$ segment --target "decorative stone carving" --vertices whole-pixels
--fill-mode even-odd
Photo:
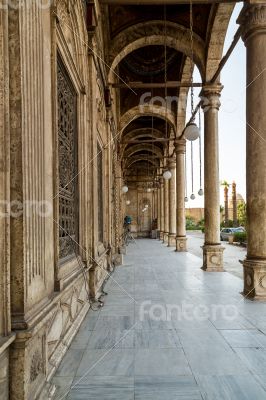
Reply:
[[[204,245],[203,247],[202,245],[203,253],[203,265],[202,269],[205,271],[210,272],[222,272],[224,271],[223,266],[223,253],[225,249],[225,248],[219,245]]]
[[[261,300],[265,301],[266,297],[266,260],[250,260],[246,259],[243,264],[244,270],[244,286],[243,295],[248,298],[255,300]]]
[[[187,238],[185,237],[176,237],[176,251],[179,252],[186,252],[187,250]]]
[[[237,21],[242,27],[242,36],[244,43],[253,35],[262,31],[266,32],[266,5],[264,1],[264,4],[253,4],[244,6],[240,15]]]
[[[38,350],[36,350],[32,357],[30,369],[30,382],[33,383],[37,378],[39,374],[43,372],[43,362],[41,354]]]

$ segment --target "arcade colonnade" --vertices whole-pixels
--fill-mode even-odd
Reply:
[[[158,98],[164,93],[164,56],[166,56],[169,95],[180,97],[187,94],[191,77],[189,57],[190,53],[189,2],[166,1],[166,10],[161,1],[154,1],[147,12],[146,0],[140,5],[111,1],[54,0],[42,7],[37,0],[13,1],[0,8],[0,196],[0,400],[30,400],[48,397],[51,379],[91,305],[100,296],[103,283],[115,265],[121,265],[123,256],[122,234],[124,216],[147,202],[151,211],[147,219],[136,221],[137,229],[151,229],[150,220],[157,218],[159,237],[178,251],[188,250],[185,226],[185,173],[184,162],[186,143],[182,136],[186,119],[186,110],[178,104],[170,110],[158,104],[138,104],[148,86]],[[255,299],[266,298],[266,161],[264,148],[266,137],[266,81],[263,73],[266,67],[266,1],[247,0],[238,21],[247,50],[247,183],[248,239],[247,257],[244,263],[244,294]],[[211,2],[192,1],[195,12],[194,41],[194,58],[202,77],[202,95],[209,101],[203,103],[205,124],[204,172],[205,212],[205,243],[203,249],[203,269],[209,272],[223,270],[223,250],[219,238],[220,225],[218,119],[222,86],[219,81],[209,83],[222,58],[224,39],[235,2]],[[151,175],[159,179],[149,193],[139,189],[140,181],[149,182]],[[170,181],[163,180],[160,173],[167,164],[173,174]],[[132,88],[130,82],[141,82],[142,87]],[[129,191],[125,196],[121,189],[127,183]],[[148,176],[141,175],[141,171],[148,171]],[[130,207],[126,202],[132,195]],[[167,146],[171,138],[170,152]]]

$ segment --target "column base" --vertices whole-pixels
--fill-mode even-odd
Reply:
[[[247,298],[254,300],[266,300],[266,260],[250,260],[246,259],[243,263],[244,275],[244,289],[242,294]]]
[[[164,239],[164,233],[165,232],[161,231],[159,233],[159,240],[163,241]]]
[[[168,239],[169,233],[168,232],[164,232],[163,239],[163,243],[168,244]]]
[[[168,247],[175,247],[176,245],[176,235],[174,234],[169,234],[168,237]]]
[[[185,237],[176,237],[175,239],[176,251],[179,252],[186,252],[187,250],[187,238]]]
[[[207,272],[224,272],[223,265],[223,253],[225,249],[225,248],[220,245],[204,245],[203,247],[202,245],[203,253],[203,264],[202,269]]]

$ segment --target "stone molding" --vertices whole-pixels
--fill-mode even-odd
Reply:
[[[174,142],[175,150],[176,154],[185,154],[186,152],[186,140],[184,139],[179,139]]]
[[[246,4],[242,10],[237,22],[241,25],[242,29],[242,40],[246,43],[249,38],[255,34],[263,32],[266,33],[266,3],[262,4],[258,3],[252,4]]]
[[[204,112],[209,111],[207,110],[214,109],[219,110],[221,105],[220,99],[221,93],[223,86],[219,84],[216,84],[212,85],[207,85],[203,86],[200,96],[202,100],[202,108]]]

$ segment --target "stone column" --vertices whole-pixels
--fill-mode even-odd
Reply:
[[[164,229],[163,242],[167,244],[168,244],[169,228],[169,180],[165,180],[164,185]]]
[[[123,255],[121,251],[121,199],[122,181],[121,174],[122,176],[121,166],[121,162],[119,158],[115,152],[114,157],[114,200],[114,235],[115,247],[114,262],[116,266],[123,265]]]
[[[163,242],[164,236],[164,224],[165,226],[164,219],[164,179],[162,178],[160,178],[160,211],[161,209],[160,218],[160,240],[162,240]]]
[[[160,195],[161,189],[159,186],[156,191],[157,201],[157,235],[158,239],[160,236],[159,236],[161,224],[161,208]]]
[[[187,251],[186,225],[185,208],[185,162],[184,158],[186,150],[186,141],[183,139],[175,141],[176,165],[176,251],[181,252]]]
[[[203,248],[203,269],[207,271],[223,271],[223,253],[224,249],[220,243],[220,194],[219,171],[219,153],[218,130],[218,113],[220,106],[220,94],[223,86],[216,84],[218,85],[213,85],[205,86],[202,91],[203,101],[205,135],[204,142],[204,159],[205,167],[204,169],[205,177],[205,242]]]
[[[265,77],[266,57],[265,49],[266,47],[266,1],[261,4],[248,5],[244,7],[238,21],[242,26],[243,30],[242,37],[247,50],[247,101],[247,108],[246,141],[247,145],[246,156],[246,165],[247,205],[247,228],[248,234],[247,255],[243,264],[244,268],[244,296],[256,299],[266,299],[266,227],[265,223],[266,219],[266,159],[265,154],[266,128],[266,115],[265,111],[266,97],[266,81]]]
[[[169,163],[169,170],[171,171],[172,175],[171,179],[169,181],[169,227],[168,246],[171,247],[175,247],[176,245],[176,163],[175,159],[171,159]]]

